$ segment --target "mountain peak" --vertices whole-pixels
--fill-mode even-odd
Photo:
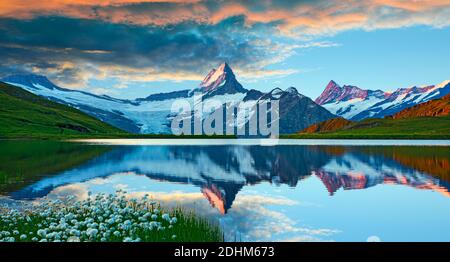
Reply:
[[[299,94],[298,91],[295,87],[290,87],[285,90],[285,91],[289,93],[295,94]]]
[[[56,85],[51,82],[46,76],[34,74],[15,74],[17,75],[12,75],[2,78],[1,81],[9,83],[12,83],[19,84],[32,87],[33,86],[39,85],[49,89],[54,89],[52,88],[60,89]]]
[[[340,87],[334,80],[330,80],[328,84],[327,83],[327,88]]]
[[[335,82],[332,79],[328,84],[325,89],[320,96],[316,98],[315,102],[320,105],[342,101],[346,101],[357,98],[362,99],[366,99],[369,93],[369,91],[360,88],[356,86],[348,85],[340,86]]]
[[[237,81],[235,76],[231,68],[228,63],[224,62],[217,68],[211,70],[200,84],[198,90],[210,94],[210,95],[224,94],[245,93],[247,90]]]
[[[224,62],[218,67],[217,71],[218,70],[224,72],[226,72],[233,73],[231,68],[228,63]]]
[[[342,88],[333,80],[330,80],[325,89],[321,94],[320,96],[316,98],[315,102],[320,105],[326,104],[326,103],[330,102],[336,98],[337,94],[341,93]]]
[[[205,91],[209,91],[215,89],[221,85],[228,80],[235,79],[235,76],[230,66],[225,62],[224,62],[216,69],[212,69],[200,84],[200,87]]]
[[[450,84],[450,80],[446,80],[436,85],[436,88],[442,88]]]

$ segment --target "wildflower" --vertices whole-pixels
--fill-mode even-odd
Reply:
[[[41,229],[40,228],[37,232],[37,235],[43,237],[47,234],[45,230]]]
[[[162,215],[162,218],[167,221],[170,221],[170,217],[169,214],[166,213]]]
[[[127,237],[125,238],[124,238],[123,242],[132,242],[133,241],[132,238],[128,237]]]
[[[68,242],[80,242],[80,238],[76,236],[72,236],[68,238],[67,241]]]
[[[9,237],[5,239],[7,243],[8,242],[15,242],[15,238],[13,237]]]
[[[95,237],[97,235],[98,231],[97,229],[93,228],[89,228],[86,232],[86,234],[90,237]]]
[[[21,240],[25,240],[27,237],[28,236],[24,234],[23,233],[20,237]]]

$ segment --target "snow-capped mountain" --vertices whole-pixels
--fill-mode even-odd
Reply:
[[[241,93],[246,93],[248,90],[242,87],[242,85],[237,81],[235,75],[230,67],[227,63],[223,63],[216,69],[212,69],[200,84],[198,88],[193,91],[199,91],[205,93],[206,96],[209,97],[216,95],[230,94]]]
[[[172,105],[177,99],[186,98],[193,109],[194,105],[194,95],[200,91],[203,103],[213,99],[220,102],[225,107],[242,102],[244,106],[250,108],[269,99],[280,99],[280,133],[289,133],[296,132],[316,122],[320,122],[335,117],[333,115],[310,99],[298,93],[295,88],[289,88],[284,91],[277,88],[266,94],[256,90],[247,90],[238,82],[231,68],[227,63],[223,63],[216,69],[211,70],[197,88],[165,93],[153,94],[146,97],[133,100],[119,99],[104,95],[99,96],[83,91],[61,88],[49,81],[45,76],[31,75],[15,75],[3,78],[1,81],[20,87],[35,94],[56,102],[71,106],[112,125],[132,133],[155,134],[171,134],[171,120],[176,116],[171,111]],[[251,112],[238,121],[244,125],[257,114]],[[206,118],[207,113],[201,115]]]
[[[315,102],[335,114],[342,117],[353,120],[359,120],[367,118],[380,118],[385,116],[394,114],[404,109],[430,100],[439,98],[450,93],[450,81],[447,80],[437,85],[419,87],[415,86],[408,88],[400,88],[391,93],[378,90],[365,90],[355,86],[345,85],[341,87],[333,81],[330,81],[320,96],[316,98]]]
[[[20,87],[34,94],[39,95],[55,102],[71,106],[112,125],[119,128],[132,133],[139,133],[141,128],[129,115],[125,116],[125,113],[129,113],[128,109],[136,107],[137,104],[132,101],[113,98],[108,96],[99,96],[87,92],[61,88],[55,85],[44,76],[29,74],[25,75],[16,75],[5,77],[1,81]]]

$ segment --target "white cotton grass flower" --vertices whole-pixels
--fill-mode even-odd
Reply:
[[[112,241],[119,241],[138,242],[152,240],[151,233],[159,236],[155,239],[170,239],[173,234],[174,225],[178,222],[177,218],[161,210],[155,201],[150,201],[148,195],[140,199],[136,198],[128,199],[123,190],[119,190],[117,195],[91,194],[89,198],[84,200],[76,200],[73,196],[64,201],[59,200],[55,201],[42,200],[38,205],[34,205],[29,209],[22,211],[10,209],[4,212],[0,208],[0,241],[63,242],[61,241],[74,242],[97,241],[105,242]],[[22,231],[23,226],[32,230]],[[161,232],[156,233],[154,229]]]
[[[133,242],[133,239],[129,237],[127,237],[123,239],[123,242]]]
[[[170,221],[170,215],[166,213],[162,215],[162,219],[167,220],[165,221]]]
[[[80,238],[76,236],[72,236],[68,238],[67,241],[68,242],[80,242]]]

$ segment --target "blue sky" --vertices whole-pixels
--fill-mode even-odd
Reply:
[[[228,62],[244,87],[268,91],[276,87],[286,88],[293,85],[302,93],[313,98],[317,97],[331,79],[342,85],[349,84],[368,89],[390,90],[414,85],[435,84],[450,78],[450,47],[450,1],[440,0],[406,1],[402,0],[354,1],[229,1],[197,0],[193,1],[111,0],[101,2],[84,0],[58,0],[36,4],[31,1],[14,1],[0,3],[0,58],[3,62],[0,66],[0,76],[21,73],[43,74],[62,87],[77,89],[124,98],[144,97],[151,93],[195,88],[210,70],[224,61]]]

